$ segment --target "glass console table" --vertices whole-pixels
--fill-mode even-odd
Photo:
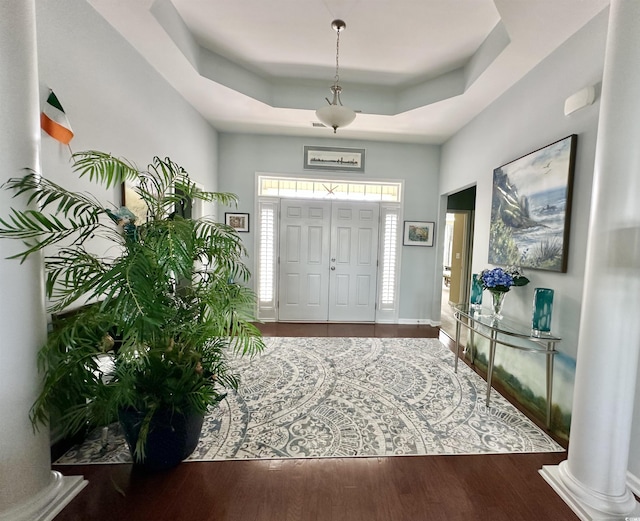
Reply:
[[[487,408],[490,402],[491,385],[496,346],[500,345],[524,351],[542,354],[546,356],[546,426],[550,427],[552,400],[553,370],[554,356],[557,352],[555,346],[562,338],[546,333],[537,333],[525,324],[506,318],[498,319],[492,317],[490,309],[476,309],[469,305],[464,304],[453,307],[453,314],[456,322],[455,341],[456,352],[454,369],[456,373],[460,354],[460,337],[461,327],[466,327],[469,331],[469,340],[468,344],[471,356],[471,364],[474,360],[474,336],[479,335],[489,340],[489,354],[487,366],[487,379],[486,402]],[[520,344],[513,343],[519,339]]]

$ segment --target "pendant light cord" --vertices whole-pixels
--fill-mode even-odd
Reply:
[[[340,32],[340,28],[335,29],[337,33],[336,52],[336,66],[335,79],[334,86],[337,86],[339,82],[339,54]]]

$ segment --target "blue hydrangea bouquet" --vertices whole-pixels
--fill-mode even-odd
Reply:
[[[480,281],[483,288],[492,292],[508,292],[512,286],[524,286],[530,282],[528,278],[524,276],[519,267],[511,267],[505,268],[497,267],[492,269],[484,269],[480,274]]]
[[[486,269],[480,272],[480,283],[482,287],[490,292],[492,297],[492,317],[499,320],[503,317],[501,313],[505,295],[512,286],[523,286],[529,283],[529,279],[524,276],[520,268],[514,267],[501,268],[500,266],[492,269]]]

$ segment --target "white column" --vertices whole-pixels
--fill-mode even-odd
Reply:
[[[0,364],[0,520],[18,521],[51,519],[86,483],[80,478],[65,478],[50,469],[49,431],[45,428],[34,434],[29,419],[29,410],[37,395],[40,383],[36,363],[37,350],[46,337],[46,321],[44,305],[42,260],[36,256],[22,264],[15,260],[6,260],[7,256],[18,251],[20,243],[3,239],[0,243]],[[0,132],[1,184],[11,177],[19,176],[25,167],[39,169],[40,134],[35,12],[34,0],[0,0]],[[0,213],[6,218],[10,206],[24,209],[24,201],[13,199],[8,192],[0,189]]]
[[[556,467],[544,467],[540,472],[582,520],[621,519],[640,512],[626,481],[640,341],[640,0],[611,0],[596,152],[584,291],[581,314],[574,397],[568,459]]]

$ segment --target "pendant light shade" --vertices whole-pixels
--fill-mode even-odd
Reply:
[[[341,89],[339,85],[336,85],[331,87],[332,92],[334,93],[333,100],[330,104],[315,111],[317,118],[324,124],[334,129],[334,133],[336,133],[337,128],[347,126],[355,120],[356,114],[353,110],[342,105],[339,94]]]
[[[336,56],[336,69],[334,83],[330,88],[333,95],[332,102],[325,98],[329,105],[316,110],[316,115],[320,122],[334,129],[335,134],[338,127],[343,127],[348,125],[354,121],[356,116],[355,111],[343,105],[340,98],[340,94],[342,89],[339,83],[339,47],[340,31],[346,28],[345,22],[341,20],[334,20],[331,25],[333,29],[337,31]]]

